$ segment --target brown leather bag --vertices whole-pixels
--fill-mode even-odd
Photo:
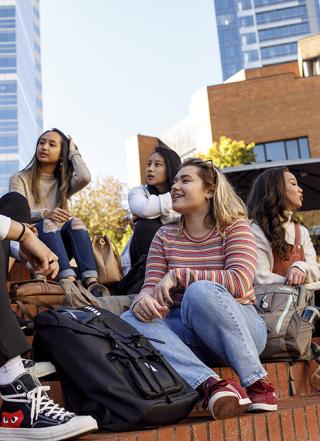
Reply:
[[[122,266],[119,254],[115,244],[106,236],[95,236],[92,241],[92,245],[97,267],[98,275],[98,279],[99,283],[103,284],[107,284],[115,282],[119,282],[123,278],[122,270]]]
[[[44,310],[57,306],[63,305],[63,303],[65,292],[58,283],[50,280],[35,280],[25,280],[11,283],[9,287],[9,295],[14,306],[15,312],[22,317],[33,319],[35,315]]]

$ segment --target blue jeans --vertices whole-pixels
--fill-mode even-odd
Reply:
[[[217,358],[226,365],[232,367],[239,376],[242,386],[247,387],[268,374],[260,363],[259,355],[266,345],[267,332],[265,323],[258,315],[252,305],[243,305],[238,303],[222,285],[206,281],[192,283],[185,291],[181,307],[172,309],[164,320],[156,319],[148,324],[138,320],[130,310],[120,316],[132,325],[145,336],[162,340],[166,344],[151,342],[165,358],[192,387],[196,388],[208,378],[212,376],[219,378],[207,365]]]
[[[70,265],[70,259],[74,257],[78,267],[80,275],[82,280],[91,277],[97,277],[97,269],[90,239],[88,232],[84,225],[79,219],[74,218],[65,223],[60,230],[54,222],[47,219],[37,223],[36,226],[40,239],[58,256],[59,270],[58,279],[64,278],[68,276],[77,276]]]

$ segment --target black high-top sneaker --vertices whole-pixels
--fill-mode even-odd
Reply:
[[[51,441],[64,440],[97,430],[97,422],[90,416],[77,416],[54,403],[48,396],[46,392],[51,388],[48,386],[42,386],[37,379],[26,373],[21,375],[11,384],[0,386],[0,395],[3,401],[3,405],[1,411],[0,434],[0,441],[6,441],[11,440],[18,441],[27,440],[31,441],[40,440],[49,440]]]

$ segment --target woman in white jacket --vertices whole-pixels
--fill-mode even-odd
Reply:
[[[270,284],[278,284],[299,285],[320,281],[320,268],[316,261],[316,254],[307,229],[298,222],[295,213],[302,205],[303,199],[303,193],[294,175],[286,168],[271,168],[259,175],[254,184],[248,200],[248,210],[257,244],[257,265],[255,281],[255,285]]]
[[[160,141],[158,145],[154,150],[148,159],[145,175],[146,184],[135,187],[129,191],[128,200],[130,210],[135,224],[133,236],[127,245],[123,254],[122,259],[126,272],[137,263],[141,256],[148,254],[149,248],[152,240],[156,232],[161,226],[177,219],[180,215],[173,210],[170,191],[175,176],[181,164],[181,160],[178,154]]]

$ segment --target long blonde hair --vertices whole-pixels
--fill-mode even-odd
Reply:
[[[57,163],[54,173],[54,176],[57,181],[57,205],[61,208],[66,208],[70,190],[71,183],[71,179],[73,175],[73,165],[68,159],[70,139],[62,132],[58,129],[54,128],[43,132],[38,139],[36,145],[36,151],[30,162],[21,172],[30,174],[31,186],[35,202],[40,203],[40,163],[37,157],[37,148],[41,138],[46,133],[51,132],[55,132],[59,134],[61,138],[61,148],[60,159]]]
[[[181,168],[188,166],[193,166],[197,168],[197,173],[203,182],[204,189],[211,191],[214,196],[208,200],[209,209],[205,219],[205,223],[208,228],[215,226],[217,230],[220,234],[224,234],[224,230],[236,220],[240,218],[247,219],[247,211],[244,203],[236,194],[231,185],[221,171],[216,167],[214,165],[212,161],[205,161],[200,158],[190,158],[185,160],[181,166]]]

